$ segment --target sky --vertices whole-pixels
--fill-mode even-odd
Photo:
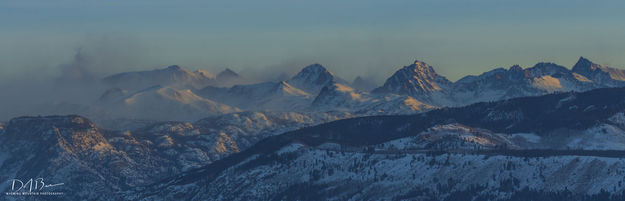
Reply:
[[[310,63],[320,63],[338,75],[350,80],[358,76],[372,77],[380,84],[396,70],[418,59],[432,65],[438,73],[454,81],[468,74],[477,74],[499,67],[507,67],[517,64],[528,68],[539,62],[554,62],[570,68],[581,55],[597,63],[625,69],[625,0],[592,1],[570,0],[519,0],[388,0],[380,1],[358,0],[318,0],[312,1],[290,0],[244,1],[240,0],[222,1],[165,1],[161,0],[111,1],[70,1],[66,0],[44,1],[0,0],[0,79],[42,79],[61,75],[68,66],[80,65],[95,75],[104,76],[119,72],[153,69],[175,64],[192,69],[205,69],[216,73],[225,68],[250,74],[280,70],[291,74]]]

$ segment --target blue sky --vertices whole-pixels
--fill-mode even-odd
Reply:
[[[58,74],[60,66],[71,62],[78,50],[90,60],[87,68],[95,73],[106,74],[121,71],[149,69],[175,64],[193,68],[202,68],[214,71],[228,67],[241,72],[257,72],[261,69],[273,68],[292,72],[310,63],[319,62],[341,76],[351,80],[357,75],[376,77],[380,82],[399,68],[418,59],[433,65],[438,72],[453,80],[467,74],[476,74],[498,67],[508,67],[514,64],[529,67],[538,62],[547,61],[571,67],[580,55],[599,63],[621,68],[625,68],[625,1],[587,1],[569,0],[539,1],[484,0],[380,1],[355,0],[335,1],[159,1],[23,1],[1,0],[0,8],[0,79],[35,73],[50,75]]]

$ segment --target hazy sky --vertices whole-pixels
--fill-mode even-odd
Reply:
[[[238,71],[256,72],[268,67],[294,72],[308,63],[319,62],[341,76],[351,80],[357,75],[375,76],[380,82],[399,68],[417,59],[427,62],[442,74],[453,81],[467,74],[476,74],[498,67],[508,67],[516,63],[528,68],[539,61],[548,61],[571,67],[580,55],[599,63],[625,68],[625,1],[556,0],[552,1],[536,0],[513,1],[509,0],[434,0],[430,1],[410,0],[404,1],[330,0],[301,1],[295,0],[273,1],[162,1],[158,0],[140,1],[45,1],[1,0],[0,5],[0,79],[12,79],[24,74],[57,75],[62,67],[72,62],[78,50],[86,60],[86,68],[101,75],[122,71],[149,69],[177,64],[194,69],[201,68],[215,70],[229,67]]]

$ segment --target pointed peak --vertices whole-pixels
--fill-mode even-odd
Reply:
[[[325,74],[332,75],[332,74],[327,68],[322,65],[318,63],[313,63],[315,64],[311,64],[305,67],[298,73],[292,78],[294,79],[297,77],[299,77],[311,75],[318,75]]]
[[[227,68],[220,73],[225,73],[236,74],[238,74],[229,68]]]
[[[383,86],[374,90],[374,92],[388,92],[400,94],[406,94],[412,96],[419,96],[426,93],[442,90],[448,86],[451,82],[444,77],[437,74],[432,67],[425,63],[420,61],[415,61],[415,63],[404,67],[397,71],[390,77],[386,81]]]
[[[321,64],[315,63],[305,67],[298,73],[288,81],[291,84],[295,87],[311,91],[318,91],[324,86],[330,83],[337,81],[334,75],[325,68]]]
[[[598,65],[587,59],[583,57],[580,57],[572,69],[574,73],[575,72],[584,75],[585,75],[591,71],[593,71],[598,68]]]
[[[292,78],[292,80],[303,79],[315,79],[318,77],[332,77],[333,75],[332,73],[328,71],[325,67],[318,63],[314,63],[305,67]]]
[[[369,77],[368,78],[364,78],[360,76],[357,76],[353,81],[351,84],[352,87],[359,90],[364,91],[369,91],[377,86],[374,80]]]
[[[591,61],[586,58],[585,58],[582,56],[581,55],[577,62],[578,63],[593,63]]]
[[[589,67],[593,65],[594,63],[586,58],[580,56],[580,57],[576,63],[575,66],[581,66],[579,67],[584,66]]]
[[[226,68],[226,69],[219,73],[217,76],[218,77],[224,78],[239,77],[239,74],[238,74],[232,70],[228,68]]]
[[[437,74],[433,68],[429,65],[426,63],[421,61],[415,60],[416,61],[412,64],[407,66],[405,66],[401,69],[397,71],[400,72],[404,72],[406,73],[419,75],[419,77],[424,76],[436,76]]]

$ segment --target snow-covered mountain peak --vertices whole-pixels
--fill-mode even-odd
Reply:
[[[234,71],[228,68],[226,68],[226,69],[217,74],[215,79],[216,81],[214,84],[214,86],[226,87],[230,87],[235,85],[240,84],[246,83],[242,76],[237,73]]]
[[[432,67],[426,63],[418,60],[415,60],[412,65],[404,67],[404,68],[408,68],[416,72],[433,73],[435,73]]]
[[[583,73],[587,73],[596,70],[598,67],[598,65],[583,57],[580,57],[579,59],[573,67],[572,69],[574,72],[582,74]]]
[[[320,89],[329,84],[336,81],[336,77],[323,66],[320,64],[316,63],[305,67],[297,74],[288,81],[290,83],[294,86],[298,88],[313,92],[318,92]]]
[[[387,79],[383,86],[373,91],[376,92],[388,92],[400,94],[406,94],[412,96],[418,96],[431,93],[436,91],[440,91],[447,87],[451,82],[444,77],[437,74],[431,66],[423,62],[417,60],[412,64],[404,67],[394,73],[391,77]]]

